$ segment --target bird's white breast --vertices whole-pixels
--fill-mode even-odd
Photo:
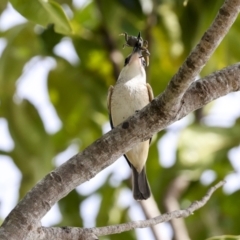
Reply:
[[[149,103],[149,99],[148,92],[145,80],[145,78],[139,78],[139,76],[138,76],[126,82],[120,82],[116,84],[113,90],[112,96],[111,99],[111,114],[113,125],[116,126],[121,123],[136,112],[136,111],[140,110],[144,107]]]

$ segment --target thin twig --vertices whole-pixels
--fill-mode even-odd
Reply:
[[[45,238],[40,238],[44,240],[49,238],[47,236],[52,236],[52,232],[54,232],[54,236],[58,235],[58,239],[70,240],[81,239],[97,239],[96,236],[104,236],[123,232],[138,228],[144,228],[153,226],[160,223],[169,221],[173,219],[180,218],[185,218],[193,214],[197,210],[202,207],[207,203],[211,196],[216,190],[224,185],[226,181],[221,181],[215,185],[208,190],[206,194],[202,199],[198,201],[194,201],[189,207],[183,210],[177,210],[157,216],[157,217],[145,220],[138,221],[134,221],[126,223],[121,224],[102,227],[92,228],[87,229],[71,227],[64,228],[54,227],[46,228],[42,227],[36,230],[39,232],[44,232]],[[63,236],[64,234],[64,238],[60,238],[61,236],[61,232]],[[70,238],[66,238],[66,232],[68,237]],[[84,238],[82,237],[84,233]]]

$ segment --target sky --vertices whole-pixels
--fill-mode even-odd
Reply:
[[[16,100],[27,99],[36,107],[43,121],[46,131],[51,134],[55,133],[61,128],[62,124],[54,108],[49,99],[47,92],[47,73],[56,66],[55,60],[50,57],[45,58],[35,57],[26,64],[22,75],[17,81]],[[11,158],[6,156],[0,155],[0,217],[4,219],[18,201],[18,191],[21,178],[21,173],[16,166]],[[240,116],[240,104],[235,104],[240,102],[240,93],[236,92],[228,95],[217,100],[209,115],[205,120],[205,123],[212,126],[219,126],[228,127],[233,125],[236,118]],[[175,155],[179,134],[182,128],[191,123],[192,117],[188,116],[168,127],[167,132],[158,143],[158,147],[161,158],[160,164],[166,168],[172,167],[176,160]],[[110,183],[117,187],[122,180],[128,178],[130,174],[130,169],[127,164],[123,164],[124,159],[120,158],[118,161],[100,173],[93,179],[77,187],[77,191],[81,194],[86,196],[92,193],[102,185],[111,171],[113,174]],[[240,147],[229,150],[229,158],[235,170],[235,172],[226,176],[227,183],[224,187],[225,193],[230,194],[239,189],[240,189]],[[95,226],[95,219],[97,210],[100,206],[101,198],[98,194],[93,194],[84,201],[79,210],[84,222],[84,227],[91,227]],[[120,195],[119,204],[123,206],[131,206],[129,213],[132,220],[144,219],[144,215],[138,204],[131,198],[132,192],[128,189],[123,189]],[[65,37],[54,49],[55,53],[64,58],[72,64],[76,64],[79,60],[70,38]],[[22,23],[26,20],[12,8],[9,3],[8,7],[0,17],[0,29],[5,30],[17,24]],[[9,133],[7,121],[3,118],[0,118],[0,149],[6,151],[11,151],[14,147],[14,143]],[[56,166],[58,166],[77,153],[78,147],[73,143],[63,152],[57,155],[53,160]],[[42,220],[43,226],[49,226],[57,223],[61,220],[61,216],[57,203]],[[201,182],[205,185],[209,185],[216,179],[216,173],[210,169],[206,169],[201,176]],[[151,231],[148,229],[137,230],[138,239],[153,239]],[[169,224],[160,224],[166,240],[170,239],[172,234]],[[7,43],[5,39],[0,38],[0,57]],[[77,7],[81,7],[88,1],[84,0],[79,1],[75,0],[74,3]],[[107,122],[103,127],[103,133],[110,131],[110,126]]]

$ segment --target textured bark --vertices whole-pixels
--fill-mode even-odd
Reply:
[[[240,8],[239,0],[226,0],[222,7],[220,9],[215,19],[212,24],[209,28],[204,34],[200,41],[192,51],[187,58],[176,74],[170,82],[168,87],[163,94],[163,101],[166,105],[175,106],[172,110],[170,114],[174,114],[178,110],[181,99],[184,93],[191,83],[196,79],[200,72],[207,62],[215,50],[229,30],[238,15]]]
[[[195,110],[218,98],[231,92],[240,90],[240,64],[233,65],[195,82],[194,80],[206,63],[211,55],[227,32],[236,18],[240,8],[240,0],[226,0],[209,30],[205,33],[200,42],[192,52],[171,81],[164,93],[155,98],[151,103],[142,110],[96,141],[82,152],[74,156],[64,164],[50,173],[36,185],[12,211],[5,220],[0,229],[0,239],[5,240],[9,239],[13,240],[30,239],[45,239],[40,237],[41,230],[40,223],[41,218],[47,213],[54,204],[66,195],[77,186],[86,181],[92,178],[99,172],[111,164],[123,154],[128,151],[137,143],[150,138],[154,133],[158,132]],[[136,224],[130,224],[128,229],[136,228]],[[93,239],[96,237],[91,235],[83,239]],[[52,236],[48,235],[48,239],[57,239]],[[164,220],[168,221],[169,217]],[[52,234],[56,234],[53,230]],[[85,232],[82,234],[90,234]]]
[[[141,139],[144,140],[154,133],[163,129],[178,119],[180,119],[194,110],[203,106],[207,103],[215,99],[225,95],[231,92],[240,90],[240,63],[212,74],[207,77],[194,82],[184,96],[181,102],[181,107],[177,116],[172,119],[163,118],[166,109],[159,107],[158,100],[155,100],[144,109],[128,119],[129,125],[128,129],[122,128],[121,125],[106,134],[82,152],[74,156],[67,162],[49,174],[35,186],[7,217],[0,229],[0,240],[11,239],[39,239],[29,237],[39,226],[40,220],[50,209],[53,205],[77,186],[93,177],[104,168],[108,166]]]
[[[70,240],[94,240],[99,238],[96,236],[103,236],[107,235],[120,233],[126,231],[132,230],[132,229],[149,227],[163,222],[169,221],[173,219],[180,218],[185,218],[194,213],[198,209],[205,205],[210,198],[214,191],[215,191],[226,182],[222,181],[217,184],[209,189],[207,193],[201,200],[193,202],[189,207],[183,210],[178,210],[163,214],[153,218],[147,220],[137,221],[130,222],[122,224],[103,227],[85,229],[73,227],[50,227],[46,228],[44,227],[40,227],[37,229],[32,231],[26,239],[29,240],[37,239],[42,240],[53,240],[57,239]]]

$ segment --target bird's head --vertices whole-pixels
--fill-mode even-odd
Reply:
[[[147,76],[146,75],[145,70],[146,63],[145,60],[142,55],[142,47],[143,41],[139,32],[137,39],[137,40],[132,52],[125,60],[124,68],[122,70],[118,79],[123,78],[127,80],[128,80],[135,77],[139,75],[143,77]]]

